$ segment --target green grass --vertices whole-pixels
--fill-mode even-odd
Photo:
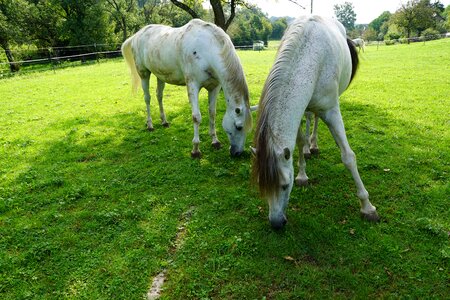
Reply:
[[[449,39],[425,43],[367,48],[361,59],[359,72],[350,88],[340,100],[350,144],[357,155],[361,176],[383,220],[378,225],[361,221],[353,180],[340,161],[340,154],[325,126],[320,124],[319,139],[320,157],[306,162],[311,185],[307,188],[293,190],[287,214],[289,222],[284,231],[274,232],[267,221],[268,207],[249,183],[250,154],[236,160],[229,157],[227,138],[219,125],[225,109],[222,95],[218,103],[219,138],[226,146],[217,151],[210,146],[206,93],[202,93],[201,160],[191,160],[190,153],[193,134],[190,108],[184,87],[166,86],[165,107],[171,127],[165,130],[157,121],[153,133],[145,131],[145,106],[142,97],[131,97],[128,73],[122,60],[13,77],[0,81],[0,299],[142,299],[158,273],[166,268],[167,276],[162,295],[162,299],[189,299],[388,298],[446,298],[449,291],[448,281],[450,252],[449,241],[450,220],[448,211],[449,195],[450,134],[448,128],[450,43]],[[257,103],[267,74],[273,62],[275,50],[261,52],[239,51],[249,85],[252,105]],[[180,226],[184,226],[184,244],[175,245]],[[154,121],[159,120],[154,91],[152,101]]]

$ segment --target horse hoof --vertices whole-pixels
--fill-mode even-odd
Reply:
[[[304,187],[308,186],[308,179],[304,179],[296,178],[295,181],[296,185],[300,187]]]
[[[170,123],[166,122],[161,124],[163,125],[162,126],[166,128],[169,128],[170,127]]]
[[[320,152],[318,148],[311,148],[310,150],[311,154],[316,156],[319,155]]]
[[[212,142],[212,147],[217,150],[219,150],[222,146],[220,142],[214,142],[213,144]]]
[[[304,153],[304,157],[306,160],[311,159],[312,156],[311,153]]]
[[[200,159],[201,157],[201,152],[199,151],[195,151],[197,152],[191,152],[191,157],[194,159]]]
[[[147,129],[149,132],[153,132],[154,130],[154,128],[152,127],[147,127]]]
[[[361,212],[361,217],[366,220],[370,222],[379,222],[380,220],[380,218],[376,211],[374,211],[370,213],[365,213]]]

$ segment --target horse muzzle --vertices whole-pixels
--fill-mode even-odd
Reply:
[[[233,157],[239,157],[241,154],[242,156],[243,150],[238,148],[237,146],[233,145],[231,145],[230,148],[230,155]]]
[[[279,217],[273,218],[269,217],[269,221],[273,229],[278,230],[282,229],[286,224],[287,222],[287,220],[284,214]]]

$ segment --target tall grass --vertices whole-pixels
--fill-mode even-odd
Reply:
[[[267,222],[267,206],[249,182],[250,154],[236,160],[229,157],[227,146],[217,151],[209,145],[206,93],[200,95],[203,118],[201,133],[203,158],[197,161],[189,158],[193,133],[190,108],[184,87],[165,86],[165,108],[171,127],[167,129],[155,122],[155,132],[145,131],[145,107],[142,97],[131,97],[128,73],[123,60],[21,76],[0,80],[0,298],[8,299],[142,299],[150,286],[153,277],[165,268],[167,276],[162,299],[213,298],[220,299],[353,298],[448,298],[450,218],[448,212],[449,187],[450,137],[448,130],[450,39],[425,43],[368,48],[361,55],[361,66],[350,88],[340,100],[350,144],[357,155],[360,172],[373,204],[377,206],[382,222],[374,225],[361,220],[353,181],[341,162],[337,147],[322,122],[319,133],[320,157],[307,162],[307,169],[311,182],[310,187],[293,190],[288,210],[289,223],[282,232],[273,232]],[[266,77],[274,58],[275,50],[259,52],[239,52],[249,84],[252,105],[257,103]],[[226,146],[227,138],[219,126],[225,107],[222,95],[218,102],[219,137]],[[151,94],[154,121],[159,119],[155,93]],[[183,243],[178,245],[177,236],[182,226]]]

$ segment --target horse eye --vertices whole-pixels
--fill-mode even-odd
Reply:
[[[282,184],[282,188],[285,192],[288,188],[290,186],[287,184],[283,185]]]
[[[241,111],[240,108],[236,108],[235,110],[236,114],[240,114]]]

